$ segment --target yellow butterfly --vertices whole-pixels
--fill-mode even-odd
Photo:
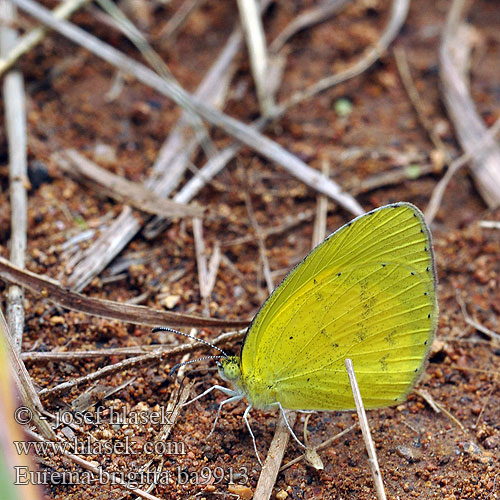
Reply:
[[[195,401],[216,388],[231,396],[220,404],[214,426],[224,404],[245,398],[249,404],[243,415],[258,456],[255,439],[248,421],[250,408],[266,409],[278,407],[285,418],[284,410],[347,410],[356,408],[344,362],[347,357],[352,360],[365,408],[374,408],[393,405],[405,400],[422,371],[436,328],[438,311],[436,293],[436,281],[430,232],[419,209],[408,203],[397,203],[378,208],[355,219],[340,228],[311,251],[281,282],[263,305],[247,330],[240,356],[229,356],[222,351],[218,364],[220,377],[233,385],[232,389],[215,385],[191,401]],[[292,436],[302,445],[289,426]]]

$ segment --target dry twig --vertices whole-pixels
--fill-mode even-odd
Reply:
[[[386,500],[386,496],[382,477],[378,463],[376,453],[365,412],[364,407],[351,360],[347,358],[345,362],[346,367],[350,381],[359,419],[359,423],[363,436],[368,454],[370,467],[374,481],[378,500]]]
[[[496,342],[496,343],[500,342],[500,335],[497,333],[491,330],[472,318],[470,316],[467,311],[465,304],[461,297],[457,291],[456,298],[458,303],[460,307],[466,323],[490,338],[492,340]]]
[[[475,108],[467,83],[466,71],[470,48],[470,40],[466,33],[466,26],[460,23],[465,6],[465,0],[454,0],[450,8],[442,38],[440,49],[440,77],[442,85],[442,95],[448,112],[456,130],[459,142],[466,153],[471,153],[471,172],[478,190],[486,204],[491,208],[500,206],[500,148],[494,140],[488,136],[486,126]],[[478,143],[482,143],[482,148],[477,148]]]
[[[12,335],[5,320],[2,310],[0,308],[0,335],[4,340],[4,345],[7,350],[10,361],[12,377],[15,382],[23,403],[29,410],[32,421],[45,438],[50,439],[55,439],[55,434],[45,418],[41,416],[46,414],[46,413],[27,370],[24,364],[21,360],[12,339]],[[7,396],[2,394],[2,398]]]
[[[113,260],[135,235],[142,225],[144,221],[135,214],[130,207],[125,207],[120,215],[97,240],[78,258],[79,262],[73,270],[67,284],[79,292]],[[145,185],[160,196],[167,197],[178,185],[185,173],[188,164],[198,144],[198,140],[187,136],[187,117],[183,114],[160,149],[158,156],[152,168],[152,176],[146,180]],[[217,60],[212,66],[195,92],[196,97],[215,106],[221,105],[225,95],[225,90],[233,73],[227,69],[234,67],[232,63],[242,43],[242,31],[238,29],[233,32]],[[176,202],[190,201],[204,184],[204,180],[194,176],[174,198]],[[157,225],[166,219],[154,217],[151,224]],[[152,231],[146,228],[146,235]]]
[[[324,90],[354,77],[363,72],[375,62],[384,52],[383,47],[388,47],[398,32],[405,20],[408,7],[408,0],[394,0],[391,19],[385,32],[375,46],[366,52],[365,57],[343,72],[326,78],[326,87],[317,89],[311,88],[310,91],[299,92],[283,104],[276,106],[273,110],[272,118],[276,119],[283,115],[292,106]],[[215,157],[209,160],[194,178],[189,181],[183,189],[185,195],[176,197],[177,201],[185,202],[190,200],[206,183],[221,171],[232,158],[236,155],[240,148],[236,143],[229,146]],[[156,218],[154,224],[150,224],[146,230],[146,235],[152,238],[165,228],[165,222]],[[259,120],[252,125],[260,131],[267,124],[267,120]]]
[[[38,27],[26,33],[18,39],[16,45],[12,47],[6,55],[2,54],[2,58],[0,61],[0,75],[6,71],[24,54],[28,52],[40,42],[44,38],[47,33],[47,28],[43,27]],[[52,11],[54,17],[61,19],[70,17],[70,15],[90,1],[91,0],[67,0]]]
[[[439,209],[445,190],[453,176],[458,172],[458,170],[468,163],[473,157],[477,153],[492,139],[500,132],[500,117],[495,123],[475,145],[471,150],[467,151],[461,156],[453,161],[449,166],[445,174],[434,188],[432,194],[425,212],[425,218],[428,224],[431,224],[435,217]]]
[[[254,494],[254,498],[260,500],[268,500],[271,496],[285,451],[290,435],[287,426],[280,411],[280,413],[275,433],[267,454]],[[288,422],[291,428],[294,425],[296,418],[295,411],[287,414]]]
[[[297,92],[284,102],[276,107],[272,117],[280,116],[289,108],[326,90],[338,84],[361,74],[374,64],[387,50],[390,45],[399,32],[406,19],[409,7],[409,0],[393,0],[391,11],[391,17],[386,29],[378,41],[372,46],[367,49],[361,59],[345,70],[339,73],[324,78],[301,91]]]
[[[267,52],[262,21],[259,11],[258,0],[237,0],[241,21],[245,34],[247,47],[250,58],[250,63],[262,117],[267,116],[271,114],[273,103],[272,96],[266,83],[267,78],[268,62]]]
[[[195,246],[195,251],[197,264],[200,295],[202,299],[204,315],[209,317],[208,298],[209,294],[207,290],[208,288],[208,274],[207,263],[206,248],[203,237],[202,221],[198,218],[194,218],[192,222],[193,230],[193,235]]]
[[[340,11],[350,0],[326,0],[319,5],[311,8],[305,11],[295,18],[284,28],[269,46],[269,52],[277,53],[290,38],[300,31],[301,31],[317,24],[324,22]]]
[[[9,174],[11,217],[10,259],[13,264],[21,268],[25,268],[25,256],[27,241],[27,197],[26,188],[28,183],[27,170],[26,108],[23,77],[20,71],[12,70],[4,77],[3,90],[9,157]],[[24,323],[24,291],[16,285],[11,285],[7,293],[7,319],[13,339],[14,344],[19,352],[21,351]],[[17,31],[10,26],[16,21],[16,10],[7,0],[3,0],[0,4],[2,25],[0,29],[0,51],[3,56],[17,43]]]
[[[255,215],[251,201],[250,196],[246,190],[244,190],[245,202],[250,221],[254,231],[264,272],[264,276],[269,295],[274,289],[274,283],[271,275],[271,271],[269,261],[267,257],[267,252],[265,244],[265,240],[262,234],[262,231],[255,216]]]
[[[168,21],[159,33],[158,38],[162,41],[171,43],[189,16],[195,9],[200,7],[204,2],[206,0],[185,0],[171,18]]]
[[[80,385],[110,376],[122,371],[150,364],[157,364],[172,355],[186,353],[200,347],[200,343],[187,343],[171,349],[170,350],[150,353],[121,361],[112,365],[104,367],[96,371],[81,377],[72,379],[49,389],[44,389],[39,392],[39,397],[44,397],[53,396],[69,390]],[[241,340],[244,336],[245,332],[228,332],[220,335],[210,342],[213,345],[219,345],[231,340]]]
[[[437,150],[441,152],[446,162],[449,163],[450,159],[450,155],[446,147],[439,136],[434,130],[424,110],[421,98],[413,80],[405,50],[400,47],[394,47],[394,54],[397,67],[399,73],[404,86],[417,115],[419,121]]]
[[[316,452],[329,446],[336,441],[345,435],[358,426],[358,424],[356,423],[339,433],[326,440],[319,445],[313,448]],[[298,456],[291,460],[285,464],[280,468],[280,472],[288,468],[302,460],[306,457],[305,453]]]
[[[248,321],[234,320],[225,320],[213,318],[205,318],[197,316],[157,310],[142,306],[125,304],[118,302],[89,297],[64,288],[56,281],[16,267],[0,256],[0,279],[28,289],[52,302],[68,309],[105,318],[118,320],[142,325],[155,326],[167,324],[171,326],[235,327],[247,326]]]
[[[346,209],[357,216],[365,212],[353,197],[343,192],[337,184],[310,167],[297,157],[286,150],[276,142],[259,133],[253,128],[209,106],[197,99],[173,82],[164,80],[150,69],[126,56],[121,52],[106,44],[67,21],[55,19],[50,12],[32,0],[11,0],[18,6],[42,22],[109,63],[132,75],[139,81],[151,87],[170,98],[183,108],[198,114],[213,125],[222,129],[229,135],[248,146],[271,161],[278,163],[291,174],[315,190],[330,197]],[[399,0],[397,4],[405,4],[408,0]],[[378,46],[377,53],[381,50]]]
[[[433,410],[437,413],[441,413],[441,412],[445,415],[460,428],[462,432],[466,432],[465,431],[464,427],[460,421],[445,408],[440,404],[434,400],[431,395],[427,391],[423,390],[416,390],[415,388],[414,392],[425,400]]]
[[[53,154],[52,158],[62,170],[75,179],[114,199],[127,204],[143,212],[168,217],[201,217],[205,211],[200,207],[176,202],[159,196],[141,184],[129,181],[100,167],[74,150],[66,150]]]
[[[313,231],[312,242],[312,248],[316,247],[319,244],[325,239],[327,226],[328,199],[323,195],[318,195],[317,198],[316,210],[316,214]],[[322,167],[322,172],[324,176],[329,176],[330,169],[330,165],[327,160],[323,160]]]

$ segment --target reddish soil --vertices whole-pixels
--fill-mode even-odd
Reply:
[[[450,183],[432,228],[437,262],[440,322],[430,361],[418,388],[426,391],[461,423],[463,430],[443,413],[436,413],[418,394],[411,394],[406,404],[368,413],[388,498],[491,499],[500,497],[500,392],[499,387],[500,345],[466,323],[457,300],[458,294],[477,323],[499,333],[500,230],[480,228],[479,220],[500,220],[500,211],[487,210],[465,168]],[[116,101],[106,100],[115,72],[108,64],[53,33],[19,62],[26,83],[30,171],[40,168],[47,176],[33,181],[29,193],[28,270],[61,279],[69,256],[61,247],[71,236],[95,228],[94,240],[107,222],[119,214],[122,206],[68,179],[50,160],[50,154],[62,148],[74,148],[93,159],[96,144],[107,144],[117,156],[106,168],[135,182],[144,180],[180,110],[171,101],[129,78]],[[409,165],[429,164],[433,147],[418,120],[399,77],[391,51],[368,71],[292,109],[266,133],[316,169],[326,157],[331,163],[331,177],[347,190],[363,179]],[[254,234],[242,191],[248,190],[258,223],[267,230],[316,208],[316,193],[247,148],[195,200],[216,215],[204,219],[204,238],[210,253],[217,242],[240,273],[221,266],[209,306],[212,317],[251,319],[267,294],[256,240],[232,245],[231,240]],[[248,488],[254,491],[260,471],[242,416],[244,405],[224,409],[214,434],[207,439],[222,394],[213,393],[182,410],[168,441],[185,443],[187,455],[163,455],[163,469],[172,471],[172,481],[152,489],[159,498],[233,498],[250,490],[228,486],[229,475],[246,471]],[[84,290],[84,294],[124,302],[151,290],[142,305],[165,309],[165,296],[180,296],[173,311],[202,314],[191,221],[177,221],[152,241],[139,234],[116,260],[138,258],[115,280],[109,267]],[[334,19],[295,36],[287,43],[288,59],[278,100],[328,74],[346,68],[384,29],[391,3],[380,0],[358,0]],[[151,333],[149,329],[69,312],[27,293],[24,350],[80,350],[138,346],[183,339]],[[325,469],[318,472],[301,461],[278,475],[271,499],[373,499],[375,493],[361,432],[356,429],[320,453]],[[405,49],[427,115],[455,156],[461,152],[439,96],[438,47],[450,1],[413,1],[409,17],[395,44]],[[237,16],[236,1],[206,2],[191,15],[173,46],[155,46],[183,87],[192,92],[226,41]],[[67,409],[88,389],[94,396],[129,380],[129,385],[96,404],[127,410],[165,407],[175,386],[168,370],[181,359],[175,358],[159,366],[134,369],[100,381],[99,390],[86,385],[45,403],[50,411]],[[480,43],[470,67],[472,95],[483,118],[490,126],[499,116],[500,47],[498,2],[477,0],[467,19],[477,30]],[[266,239],[267,252],[275,283],[310,250],[313,224],[310,220]],[[438,172],[361,193],[355,197],[366,210],[405,199],[424,209],[442,173]],[[122,358],[27,363],[30,374],[40,389],[89,373]],[[259,114],[246,53],[241,53],[225,112],[248,123]],[[136,449],[158,437],[159,425],[87,426],[83,429],[99,439],[122,440],[133,435]],[[308,427],[312,444],[318,444],[358,420],[354,413],[322,412],[311,416]],[[0,253],[7,257],[10,221],[6,137],[3,129],[0,146]],[[46,499],[124,498],[126,492],[97,484],[67,486],[47,485]],[[72,17],[74,22],[133,57],[140,58],[126,39],[84,11]],[[270,41],[295,15],[314,2],[278,2],[265,16],[265,30]],[[139,470],[153,455],[93,455],[87,456],[110,471]],[[274,414],[254,410],[250,416],[260,451],[264,456],[272,439],[277,419]],[[157,34],[182,2],[157,3],[146,31]],[[196,379],[195,394],[220,381],[211,364],[186,370],[186,377]],[[78,470],[65,459],[47,455],[40,462],[41,470]],[[330,202],[327,225],[331,232],[352,217]],[[340,119],[333,106],[341,96],[352,101],[352,113]],[[284,464],[302,452],[294,442],[288,444]],[[217,130],[212,134],[216,145],[222,148],[229,140]],[[190,473],[194,484],[180,484],[177,473]],[[218,332],[203,330],[199,335],[210,340]],[[228,344],[225,351],[238,354],[239,344]],[[208,485],[200,484],[208,471],[214,476]],[[302,436],[301,417],[294,428]],[[201,349],[191,357],[207,354]]]

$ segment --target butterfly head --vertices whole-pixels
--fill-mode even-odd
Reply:
[[[217,361],[217,365],[220,377],[225,381],[233,383],[238,382],[241,377],[240,362],[239,357],[235,356],[227,356],[229,357],[224,357]]]

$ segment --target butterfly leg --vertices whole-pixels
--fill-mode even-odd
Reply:
[[[284,421],[291,435],[295,440],[301,447],[306,448],[306,447],[298,438],[293,431],[289,423],[284,410],[280,402],[278,402],[274,403],[278,405]]]
[[[255,453],[257,457],[258,461],[261,466],[263,465],[256,445],[256,440],[252,430],[249,423],[248,416],[249,413],[252,408],[252,405],[248,405],[243,415],[243,418],[250,434],[252,439]]]
[[[234,392],[236,391],[232,391],[235,395],[227,399],[222,401],[219,406],[217,412],[216,417],[213,424],[212,429],[208,435],[207,438],[208,438],[212,435],[214,431],[223,405],[227,403],[241,401],[239,400],[243,399],[243,395],[239,394]],[[214,388],[216,387],[218,386],[214,386]]]
[[[201,398],[214,390],[219,390],[225,394],[232,397],[232,396],[236,396],[238,393],[235,391],[226,387],[217,385],[214,385],[202,393],[182,405],[182,406],[186,406]]]

